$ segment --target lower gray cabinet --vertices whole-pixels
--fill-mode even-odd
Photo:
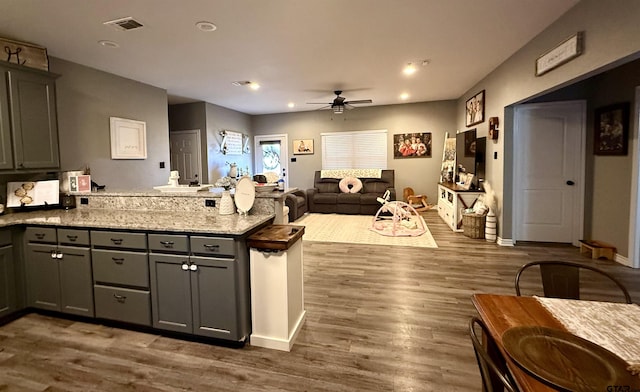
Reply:
[[[0,318],[9,315],[17,310],[16,275],[13,247],[11,241],[11,235],[10,231],[2,231],[0,234]]]
[[[37,242],[55,241],[57,229],[28,227],[26,234],[27,242],[25,252],[27,292],[27,304],[32,307],[41,309],[59,311],[77,315],[94,316],[94,307],[90,251],[87,244],[78,244],[78,246],[63,246],[55,244]],[[77,230],[80,235],[87,232],[82,230]]]
[[[238,333],[235,287],[235,259],[220,259],[181,255],[170,255],[150,254],[151,291],[154,327],[161,329],[230,340],[239,340],[243,338]]]

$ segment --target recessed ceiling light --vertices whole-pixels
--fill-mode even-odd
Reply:
[[[409,98],[409,94],[407,93],[403,93],[400,95],[400,99],[403,100],[407,100]]]
[[[408,63],[403,70],[403,73],[407,75],[411,75],[416,72],[416,68],[414,64],[412,63]]]
[[[115,48],[119,48],[120,45],[117,43],[113,41],[106,40],[102,40],[97,42],[104,47]]]
[[[289,102],[287,106],[290,108],[294,108],[295,106],[296,105],[292,102]]]
[[[253,90],[257,90],[261,87],[260,86],[259,84],[254,82],[250,82],[249,87]]]
[[[212,32],[216,30],[217,26],[210,22],[204,21],[200,21],[195,24],[198,29],[204,32]]]

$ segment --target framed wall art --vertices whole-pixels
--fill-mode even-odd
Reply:
[[[465,123],[467,127],[484,122],[485,104],[485,90],[481,91],[466,101],[466,121]]]
[[[627,155],[628,149],[629,121],[629,103],[627,102],[608,106],[596,109],[594,117],[594,155]]]
[[[399,158],[423,158],[432,156],[432,134],[428,131],[423,133],[412,133],[394,134],[393,138],[394,142],[394,159]]]
[[[110,117],[111,154],[111,159],[147,159],[146,133],[146,122],[114,117]]]
[[[299,139],[297,140],[293,140],[293,155],[311,154],[315,153],[314,152],[314,139]]]

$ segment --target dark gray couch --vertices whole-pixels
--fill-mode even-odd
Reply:
[[[316,170],[314,180],[314,188],[308,189],[306,193],[309,212],[374,215],[382,205],[377,200],[378,197],[382,197],[386,190],[390,190],[390,200],[396,200],[396,194],[394,180],[394,170],[383,170],[380,178],[360,178],[363,186],[361,191],[357,193],[344,193],[340,191],[339,185],[340,179],[330,178],[321,178],[321,172]]]

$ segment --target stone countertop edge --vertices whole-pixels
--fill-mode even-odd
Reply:
[[[86,192],[70,192],[69,194],[74,196],[81,197],[85,196],[94,197],[180,197],[201,198],[222,197],[222,188],[212,188],[208,191],[188,192],[165,192],[155,191],[108,191]],[[258,198],[266,198],[279,199],[298,190],[298,188],[288,188],[283,191],[275,190],[271,192],[264,192],[256,191],[255,196]],[[235,192],[231,191],[231,196],[233,196]]]
[[[18,225],[30,225],[100,229],[155,231],[168,232],[182,232],[237,236],[241,236],[273,219],[275,215],[255,215],[241,216],[239,214],[225,215],[196,214],[185,212],[87,209],[74,209],[68,210],[57,209],[53,210],[41,210],[26,212],[16,212],[0,216],[0,227],[8,227]]]

